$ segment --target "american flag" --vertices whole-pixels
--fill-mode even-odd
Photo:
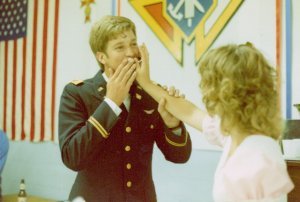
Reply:
[[[10,139],[15,140],[27,140],[35,142],[43,141],[54,140],[56,118],[55,113],[55,102],[57,51],[58,29],[59,0],[0,0],[0,128],[6,132]]]

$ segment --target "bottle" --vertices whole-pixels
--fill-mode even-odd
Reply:
[[[25,188],[25,181],[23,178],[20,183],[19,191],[18,196],[18,200],[16,201],[21,202],[26,202],[27,200],[27,196]]]

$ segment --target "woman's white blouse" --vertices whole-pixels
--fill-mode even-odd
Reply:
[[[288,174],[286,164],[283,158],[278,142],[267,136],[260,134],[249,135],[238,147],[232,155],[228,157],[231,143],[231,136],[222,136],[220,128],[220,121],[218,117],[213,117],[205,116],[203,123],[203,133],[209,142],[223,147],[223,152],[217,168],[215,174],[214,180],[213,195],[215,201],[229,202],[258,201],[265,202],[286,201],[287,193],[291,191],[294,186]]]

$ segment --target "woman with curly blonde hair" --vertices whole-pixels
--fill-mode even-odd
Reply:
[[[200,86],[206,111],[201,110],[184,98],[169,95],[167,91],[156,85],[149,79],[149,57],[147,49],[144,44],[140,48],[142,62],[138,69],[137,80],[140,86],[158,102],[166,107],[171,114],[203,133],[210,143],[223,147],[223,152],[218,166],[215,173],[213,193],[214,201],[286,201],[287,194],[292,190],[294,186],[288,174],[285,163],[278,142],[282,133],[282,120],[277,101],[276,83],[276,73],[274,69],[268,62],[260,51],[249,43],[241,45],[230,44],[209,51],[200,62],[199,71],[201,78]]]

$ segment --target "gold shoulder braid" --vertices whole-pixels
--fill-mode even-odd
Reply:
[[[72,81],[71,82],[71,83],[77,86],[78,85],[83,83],[83,80],[74,80]]]

